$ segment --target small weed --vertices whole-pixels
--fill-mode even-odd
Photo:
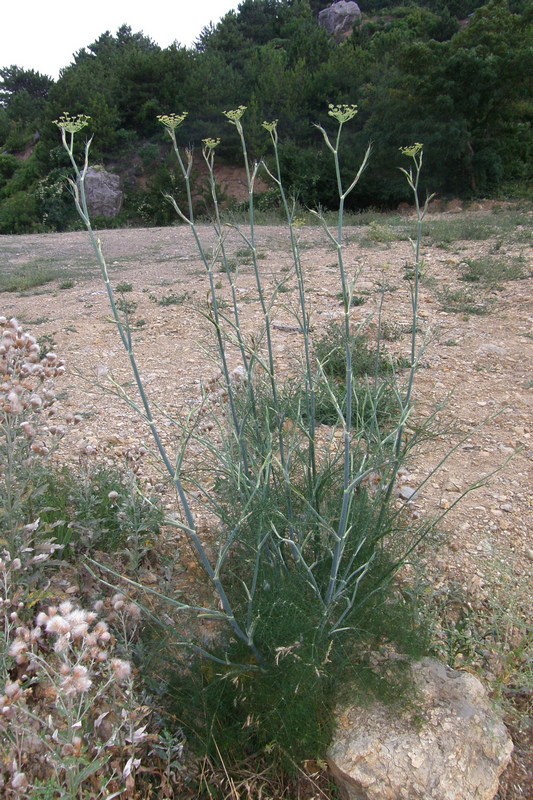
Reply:
[[[40,492],[31,502],[32,507],[27,509],[29,519],[39,517],[43,528],[49,530],[56,542],[65,548],[63,552],[66,558],[74,557],[80,548],[96,548],[106,552],[115,552],[127,547],[138,561],[140,551],[145,552],[153,545],[162,523],[162,514],[156,505],[144,499],[132,474],[120,472],[116,469],[89,466],[82,469],[78,475],[71,469],[64,468],[58,471],[46,470],[39,480]]]
[[[116,285],[115,291],[122,294],[130,292],[134,289],[133,288],[132,284],[128,282],[123,282]]]
[[[399,340],[406,331],[400,323],[389,321],[382,321],[380,329],[381,338],[386,341],[393,342]]]
[[[443,310],[454,313],[462,313],[468,315],[476,315],[481,316],[489,313],[490,307],[488,300],[480,299],[477,295],[470,291],[461,289],[454,290],[447,288],[436,294]]]
[[[140,319],[135,322],[135,326],[136,328],[140,328],[145,327],[147,323],[145,319]]]
[[[50,321],[48,317],[44,316],[40,317],[36,317],[35,319],[29,320],[24,320],[25,324],[29,326],[38,326],[46,323]]]
[[[524,279],[527,276],[522,258],[515,258],[506,260],[500,259],[495,259],[487,256],[474,259],[467,259],[460,267],[461,271],[460,280],[467,282],[474,283],[479,282],[492,287],[496,286],[505,281],[518,280]]]
[[[59,288],[61,290],[67,290],[72,288],[76,285],[75,284],[74,280],[70,279],[67,279],[61,282],[60,281]]]
[[[160,298],[156,300],[157,304],[164,307],[174,305],[181,305],[191,298],[188,292],[185,292],[181,294],[177,294],[173,292],[168,293],[170,294],[164,295]],[[152,296],[151,299],[155,299]]]
[[[367,301],[367,297],[363,295],[353,295],[351,301],[351,307],[357,307],[361,306]],[[344,295],[342,291],[337,293],[336,297],[340,302],[344,302]]]
[[[398,240],[398,234],[388,225],[379,224],[378,222],[372,221],[365,230],[363,235],[360,240],[360,245],[364,247],[371,247],[379,244],[383,244],[390,248],[391,242]]]
[[[37,342],[40,348],[40,352],[43,354],[53,351],[57,350],[57,343],[54,337],[54,333],[49,334],[44,334],[37,338]]]
[[[133,301],[127,301],[122,297],[117,299],[116,304],[118,309],[123,313],[127,315],[132,315],[136,311],[137,307],[137,303]]]
[[[233,259],[227,259],[221,263],[220,268],[220,272],[225,273],[229,273],[227,272],[233,273],[237,271],[238,264],[237,260]]]
[[[315,342],[315,356],[320,363],[327,378],[344,379],[346,374],[346,353],[343,327],[338,323],[329,325],[324,336]],[[351,336],[351,342],[352,374],[359,377],[384,372],[391,372],[393,365],[373,348],[369,344],[368,340],[365,335],[359,333]]]

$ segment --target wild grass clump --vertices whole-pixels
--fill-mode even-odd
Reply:
[[[192,152],[179,149],[176,132],[185,121],[186,113],[158,117],[169,137],[185,186],[186,206],[167,196],[179,219],[190,228],[209,284],[210,307],[205,316],[212,328],[221,376],[204,388],[200,410],[188,420],[175,421],[185,438],[177,453],[170,454],[158,430],[133,346],[132,332],[111,288],[105,258],[89,219],[84,189],[90,145],[80,170],[74,156],[75,137],[88,120],[65,115],[57,122],[76,177],[71,183],[77,209],[89,235],[102,272],[116,326],[135,379],[138,397],[128,399],[146,422],[163,465],[176,489],[181,515],[167,520],[185,535],[209,585],[186,599],[127,581],[159,607],[154,619],[160,641],[143,651],[146,676],[157,674],[166,698],[177,698],[170,708],[205,753],[229,763],[260,752],[277,753],[284,765],[323,755],[333,728],[333,709],[345,687],[358,681],[368,691],[397,696],[405,690],[387,653],[408,650],[408,640],[421,638],[409,601],[395,589],[394,574],[427,532],[427,526],[407,524],[404,506],[395,502],[398,471],[416,442],[416,434],[407,433],[419,354],[417,332],[422,224],[429,200],[421,206],[417,192],[424,151],[419,143],[402,150],[410,166],[403,172],[414,197],[417,219],[413,242],[414,269],[408,280],[411,307],[409,368],[400,376],[382,352],[379,339],[375,346],[366,341],[352,320],[354,289],[344,262],[344,204],[368,165],[370,147],[352,181],[345,185],[338,153],[344,126],[356,116],[356,106],[329,106],[333,134],[319,126],[336,178],[339,206],[336,216],[307,212],[321,228],[335,255],[342,309],[340,324],[322,339],[314,337],[310,316],[297,206],[286,196],[280,164],[276,121],[263,123],[272,145],[271,167],[249,162],[243,124],[244,106],[224,113],[241,143],[250,199],[246,226],[233,224],[242,242],[237,258],[248,262],[247,275],[252,275],[259,308],[253,335],[246,333],[238,300],[239,264],[228,255],[215,174],[217,139],[205,138],[202,151],[211,197],[216,245],[205,245],[195,219],[191,186]],[[260,168],[264,168],[277,192],[286,221],[292,263],[288,274],[272,289],[266,287],[256,244],[254,186]],[[273,317],[278,297],[289,278],[295,290],[300,369],[287,380],[280,371],[275,347]],[[191,484],[209,512],[210,530],[201,534],[187,489]],[[197,468],[184,472],[187,444],[193,442]],[[320,413],[321,397],[327,397],[331,412],[326,424]],[[186,650],[180,659],[171,659],[178,645]],[[110,582],[121,576],[108,568]],[[224,299],[220,295],[220,283],[226,283]],[[382,400],[388,408],[385,423]]]
[[[7,292],[11,293],[18,292],[23,293],[50,283],[58,279],[61,275],[60,270],[46,267],[31,266],[33,267],[23,267],[13,272],[0,276],[0,292]]]
[[[490,287],[498,287],[502,282],[525,279],[527,276],[527,271],[525,265],[524,260],[520,258],[496,259],[489,256],[467,259],[460,265],[460,280],[470,283],[478,283]]]
[[[485,297],[480,293],[465,289],[452,289],[448,287],[437,293],[437,296],[443,310],[454,313],[458,313],[466,315],[484,316],[490,313],[491,307],[490,300]]]

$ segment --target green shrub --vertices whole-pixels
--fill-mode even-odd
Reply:
[[[40,232],[45,230],[40,218],[38,200],[34,191],[19,191],[6,199],[0,203],[0,234],[16,234]]]
[[[66,558],[76,558],[80,552],[92,552],[96,550],[111,553],[128,549],[132,555],[147,551],[153,547],[163,520],[162,512],[158,505],[145,499],[135,478],[131,473],[113,468],[87,465],[78,471],[66,467],[56,470],[48,469],[37,475],[38,491],[30,497],[26,509],[26,517],[30,520],[39,517],[42,526],[49,530],[54,541],[63,546],[63,552]]]

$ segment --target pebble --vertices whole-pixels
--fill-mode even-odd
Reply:
[[[406,485],[401,488],[399,492],[399,497],[407,502],[413,500],[416,494],[417,490],[412,487]]]
[[[533,549],[529,548],[527,548],[525,552],[526,557],[529,561],[533,562]]]

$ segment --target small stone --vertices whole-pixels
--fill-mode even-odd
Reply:
[[[416,494],[417,490],[407,485],[401,488],[399,492],[400,498],[408,502],[413,500]]]
[[[463,490],[462,489],[461,485],[455,481],[450,481],[445,488],[445,491],[453,493],[459,493]]]
[[[525,551],[526,558],[530,561],[533,562],[533,549],[529,548],[528,547]]]
[[[503,356],[507,355],[507,351],[502,347],[498,345],[491,343],[484,343],[476,350],[476,354],[481,355],[492,355]]]
[[[505,512],[510,513],[513,511],[513,505],[510,503],[505,503],[501,505],[501,510]]]

